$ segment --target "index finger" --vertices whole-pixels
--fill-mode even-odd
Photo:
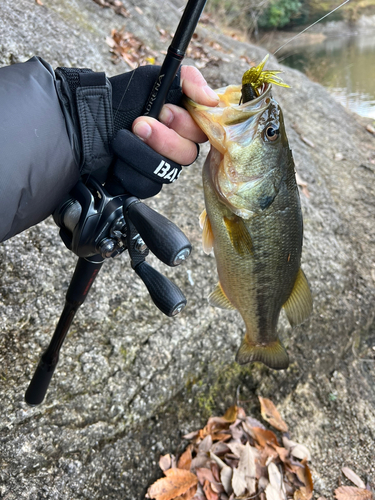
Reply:
[[[213,107],[217,105],[219,101],[219,98],[215,92],[208,86],[207,82],[198,69],[192,66],[181,66],[181,85],[183,93],[194,101],[200,104]]]

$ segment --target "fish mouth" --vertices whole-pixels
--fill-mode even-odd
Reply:
[[[242,118],[244,121],[248,118],[264,111],[269,107],[272,97],[271,95],[272,85],[267,83],[260,88],[260,95],[254,99],[243,104],[239,104],[241,100],[241,85],[231,85],[213,90],[219,96],[219,102],[216,107],[212,107],[200,104],[185,96],[183,101],[188,110],[194,115],[195,112],[200,112],[207,113],[213,116],[218,115],[223,115],[225,125],[231,123],[236,114],[238,119]]]
[[[265,83],[260,89],[260,96],[250,101],[239,105],[241,98],[241,85],[232,85],[214,90],[219,98],[219,103],[214,107],[206,106],[198,103],[185,96],[183,102],[184,105],[198,125],[204,132],[213,146],[223,154],[225,154],[226,149],[224,145],[227,140],[237,140],[239,136],[243,136],[243,133],[246,129],[246,141],[250,142],[257,128],[258,120],[261,116],[269,107],[272,101],[272,84]]]

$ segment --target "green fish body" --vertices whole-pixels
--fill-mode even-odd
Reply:
[[[302,215],[293,159],[288,143],[281,109],[271,94],[271,84],[265,82],[257,98],[238,106],[242,87],[232,86],[217,91],[221,101],[216,109],[199,105],[189,100],[186,104],[188,110],[211,141],[211,149],[203,169],[203,181],[206,211],[202,214],[203,238],[204,249],[207,253],[213,248],[217,265],[219,284],[209,297],[211,305],[239,311],[246,325],[246,332],[236,358],[240,364],[259,361],[274,369],[286,369],[289,363],[288,355],[277,334],[277,325],[280,312],[283,306],[291,326],[301,323],[312,311],[312,299],[308,284],[301,267],[303,228]]]

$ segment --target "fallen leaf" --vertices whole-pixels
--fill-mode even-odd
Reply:
[[[232,483],[233,489],[236,495],[239,496],[244,493],[246,488],[250,495],[256,492],[256,466],[255,462],[257,454],[247,441],[245,446],[241,449],[240,454],[240,458],[238,466],[233,473],[233,479]],[[238,493],[241,489],[242,493]]]
[[[163,472],[171,468],[172,464],[172,459],[170,454],[166,454],[168,455],[161,456],[159,460],[159,466]]]
[[[173,500],[192,500],[192,498],[196,496],[197,490],[198,485],[196,485],[191,488],[185,493],[184,494],[174,498]]]
[[[369,123],[366,127],[366,130],[372,134],[374,134],[375,136],[375,128],[370,124]]]
[[[233,470],[232,483],[233,493],[234,491],[235,496],[240,496],[244,494],[246,490],[246,481],[239,469],[237,468]]]
[[[269,481],[272,486],[277,490],[280,491],[282,487],[282,477],[280,472],[277,466],[274,462],[271,462],[268,466],[268,471]]]
[[[366,485],[358,475],[348,467],[344,467],[340,470],[342,470],[343,474],[359,488],[361,488],[366,489]]]
[[[147,498],[158,500],[171,500],[186,493],[187,491],[198,483],[198,477],[188,471],[175,468],[165,470],[166,477],[160,479],[151,485],[147,493]]]
[[[313,492],[313,483],[311,473],[309,468],[307,465],[307,459],[305,458],[302,462],[303,467],[302,467],[297,471],[297,475],[298,479],[306,486],[300,488],[300,491],[303,495],[303,499],[305,500],[309,500],[312,498]]]
[[[335,496],[337,500],[373,500],[373,496],[371,492],[366,489],[348,486],[341,486],[335,490]]]
[[[267,500],[284,500],[284,498],[281,494],[280,490],[276,489],[272,484],[268,484],[265,490],[265,493]]]
[[[207,500],[219,500],[219,497],[218,493],[217,493],[212,490],[210,482],[207,480],[206,480],[203,486],[203,490],[206,496]]]
[[[241,454],[243,450],[244,446],[242,443],[236,442],[230,442],[225,444],[227,444],[227,445],[234,455],[240,458]]]
[[[198,468],[197,470],[196,468],[196,473],[198,480],[201,485],[204,485],[205,481],[214,482],[215,480],[214,478],[211,470],[207,468]]]
[[[192,461],[192,457],[191,446],[189,445],[187,449],[185,451],[180,457],[178,461],[177,467],[180,469],[190,470]]]
[[[309,450],[303,445],[297,443],[291,440],[284,436],[282,439],[283,439],[283,443],[286,449],[290,451],[291,455],[292,455],[296,458],[302,459],[307,458],[308,461],[311,461],[311,456]]]
[[[43,4],[41,0],[35,0],[35,3],[38,5],[43,6]]]
[[[184,439],[191,440],[196,438],[197,436],[198,438],[199,431],[193,431],[183,436]]]
[[[288,425],[284,422],[274,404],[268,398],[263,398],[259,396],[259,399],[261,407],[261,414],[264,420],[265,420],[271,425],[277,429],[283,432],[288,432]]]
[[[276,436],[273,432],[269,430],[256,427],[253,427],[251,430],[254,438],[258,442],[260,446],[264,447],[267,443],[271,443],[276,445],[278,446],[279,444]]]
[[[238,412],[238,407],[234,405],[234,406],[229,407],[226,411],[223,417],[225,420],[231,423],[235,422],[237,418]]]

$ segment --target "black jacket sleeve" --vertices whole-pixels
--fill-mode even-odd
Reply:
[[[41,221],[51,214],[63,198],[79,179],[79,167],[74,156],[70,136],[67,131],[66,124],[60,105],[55,86],[55,75],[51,67],[39,58],[33,57],[29,61],[0,69],[0,241],[3,241]]]

